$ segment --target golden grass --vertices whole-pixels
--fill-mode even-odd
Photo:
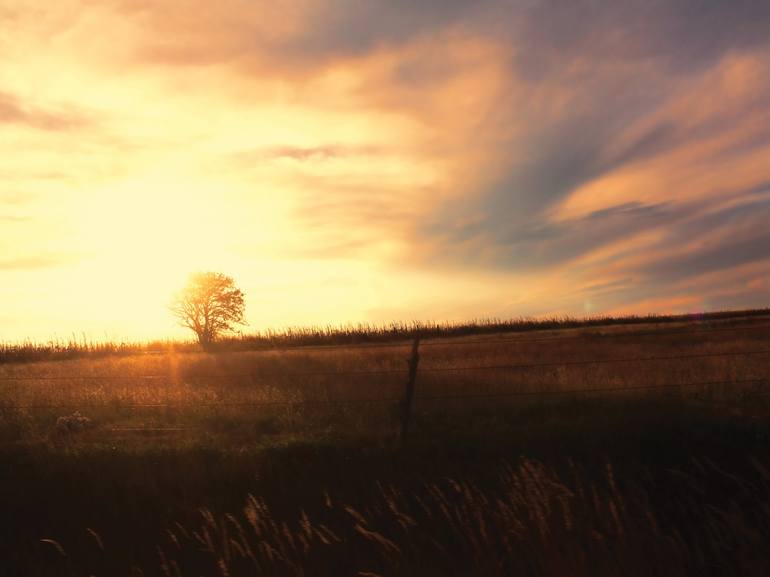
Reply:
[[[389,436],[397,424],[397,401],[403,394],[410,343],[404,341],[403,346],[302,348],[281,351],[173,352],[155,355],[131,355],[0,365],[0,442],[43,441],[51,437],[57,419],[77,411],[94,422],[93,429],[78,436],[81,442],[98,439],[114,429],[155,428],[188,429],[193,437],[227,434],[246,442],[276,434],[344,433]],[[414,408],[417,414],[506,408],[515,410],[573,399],[602,397],[601,390],[618,389],[606,394],[614,399],[668,398],[695,404],[722,403],[759,410],[763,405],[770,354],[734,355],[741,352],[770,350],[770,330],[753,330],[763,319],[744,321],[745,329],[708,331],[666,325],[662,331],[657,325],[540,331],[523,337],[492,335],[423,341]],[[703,357],[599,364],[578,364],[590,360],[712,355]],[[729,383],[666,389],[670,385],[720,381]],[[497,370],[471,370],[483,366],[514,366]],[[553,395],[578,390],[580,394]]]
[[[545,330],[519,335],[498,333],[423,339],[410,445],[395,449],[410,341],[379,348],[348,346],[277,350],[167,351],[162,354],[121,354],[0,365],[0,445],[11,470],[30,471],[26,480],[0,479],[5,508],[37,512],[3,533],[29,575],[245,575],[456,576],[766,575],[770,570],[770,507],[770,459],[766,451],[770,353],[742,355],[732,353],[770,350],[770,331],[760,327],[768,320],[756,317],[692,327],[690,321]],[[581,365],[587,360],[689,357]],[[726,383],[693,387],[667,386],[708,381]],[[480,371],[470,368],[501,365],[519,368]],[[246,496],[243,507],[221,505]]]

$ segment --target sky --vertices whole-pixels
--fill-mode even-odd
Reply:
[[[197,1],[193,0],[0,0],[0,341],[82,338],[128,340],[184,336],[166,307],[192,271],[211,270],[231,275],[246,295],[246,332],[280,327],[421,320],[450,321],[496,317],[694,312],[770,306],[770,3],[759,0],[474,0]]]

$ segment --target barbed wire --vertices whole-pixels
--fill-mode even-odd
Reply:
[[[73,409],[96,408],[108,408],[112,406],[121,409],[144,408],[162,408],[166,409],[195,408],[240,407],[255,407],[322,405],[352,405],[366,403],[382,403],[399,402],[401,397],[381,398],[351,399],[340,399],[336,400],[326,399],[309,399],[293,401],[288,400],[274,401],[233,401],[211,402],[187,402],[179,404],[167,403],[125,403],[116,404],[114,400],[103,403],[63,403],[20,405],[2,405],[3,408],[19,410],[34,409]]]
[[[400,403],[404,400],[400,397],[387,397],[348,399],[317,399],[262,401],[187,402],[179,404],[169,403],[139,403],[115,404],[114,399],[104,403],[60,403],[17,405],[2,404],[3,409],[25,410],[42,409],[67,409],[108,408],[113,406],[120,409],[143,408],[158,408],[173,409],[196,408],[237,407],[308,406],[316,405],[325,406],[332,405],[336,406],[368,404]],[[745,379],[718,380],[675,383],[570,389],[558,389],[534,391],[509,391],[490,393],[423,395],[416,395],[414,401],[454,400],[515,397],[549,397],[559,395],[574,395],[597,394],[712,386],[746,384],[770,383],[770,376]]]
[[[443,372],[521,369],[587,365],[602,364],[644,362],[651,362],[667,360],[679,360],[703,358],[741,356],[749,356],[770,354],[770,349],[750,351],[730,351],[706,353],[697,353],[678,355],[667,355],[640,357],[629,357],[598,359],[585,359],[569,361],[511,364],[462,367],[435,367],[421,368],[419,372]]]
[[[645,390],[669,389],[738,384],[765,383],[770,382],[770,377],[763,377],[759,378],[691,382],[683,383],[670,383],[654,385],[635,385],[611,387],[554,390],[546,391],[527,391],[492,393],[476,393],[468,394],[428,396],[416,397],[416,400],[435,400],[458,399],[537,396],[545,396],[579,394],[598,394]]]
[[[403,376],[407,371],[400,369],[385,369],[338,371],[305,371],[301,372],[273,371],[263,371],[255,369],[249,372],[189,375],[156,374],[148,375],[75,375],[39,376],[29,375],[0,377],[1,382],[26,381],[138,380],[198,380],[202,379],[217,380],[225,380],[235,378],[244,378],[281,377],[286,378],[328,376],[365,376],[398,374]],[[748,351],[727,351],[673,355],[661,355],[641,357],[622,357],[598,359],[587,359],[490,365],[439,367],[420,367],[418,374],[429,373],[500,370],[510,370],[603,364],[645,362],[743,356],[752,356],[770,354],[770,349],[759,349]]]
[[[254,378],[268,376],[299,377],[318,376],[344,376],[398,374],[404,374],[405,371],[398,369],[368,370],[334,371],[319,371],[297,372],[275,371],[261,371],[257,369],[250,372],[226,373],[215,374],[183,375],[176,376],[167,374],[161,375],[92,375],[52,376],[8,376],[0,377],[0,381],[67,381],[90,380],[148,380],[201,379],[222,380],[247,377]]]

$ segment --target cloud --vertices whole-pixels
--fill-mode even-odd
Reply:
[[[706,214],[682,223],[671,231],[666,242],[675,247],[680,244],[690,244],[694,238],[700,240],[685,253],[661,258],[647,265],[643,271],[653,278],[672,282],[709,272],[729,269],[740,265],[767,260],[770,256],[768,249],[770,245],[770,196],[760,200]]]
[[[424,220],[415,237],[427,250],[412,253],[419,262],[472,270],[489,269],[520,271],[546,278],[557,270],[565,293],[581,286],[594,293],[585,279],[607,277],[615,295],[603,295],[606,306],[665,302],[657,296],[700,274],[764,261],[770,241],[764,231],[770,224],[765,193],[770,171],[770,42],[755,23],[767,23],[770,10],[751,4],[709,6],[676,4],[679,8],[649,3],[641,16],[633,12],[643,4],[619,3],[575,17],[580,8],[543,2],[510,27],[514,54],[504,98],[499,98],[491,115],[497,134],[494,151],[506,150],[488,173],[492,177],[445,201]],[[718,19],[725,22],[712,46],[707,27]],[[692,239],[710,237],[709,245],[698,245]]]
[[[770,9],[765,3],[748,0],[729,2],[704,2],[700,0],[679,0],[674,2],[577,0],[567,4],[553,0],[428,0],[417,3],[405,0],[362,2],[351,0],[307,0],[279,6],[272,2],[248,0],[228,0],[207,6],[206,10],[191,10],[189,0],[175,0],[161,4],[142,0],[120,0],[114,3],[115,11],[140,27],[144,41],[137,54],[149,61],[171,65],[209,65],[219,61],[252,66],[257,61],[304,67],[324,66],[333,61],[356,58],[384,48],[403,45],[421,38],[430,38],[447,29],[460,29],[476,35],[492,37],[515,48],[517,66],[531,79],[563,67],[565,55],[620,61],[659,61],[671,68],[688,70],[713,61],[730,50],[746,50],[765,43],[770,22]]]
[[[40,108],[23,103],[20,99],[9,93],[0,91],[0,125],[12,125],[23,126],[40,130],[56,132],[65,132],[86,127],[91,123],[84,115],[70,110],[57,110]]]
[[[617,240],[670,222],[681,213],[667,204],[645,205],[629,203],[625,205],[598,210],[585,216],[559,222],[550,222],[544,219],[527,222],[519,221],[515,225],[496,228],[492,227],[488,218],[477,221],[452,232],[445,241],[443,259],[468,264],[473,261],[476,266],[532,272],[568,262]],[[476,239],[487,245],[487,251],[480,253]],[[434,235],[444,227],[443,223],[434,224]]]
[[[469,3],[459,0],[414,3],[405,1],[361,3],[353,0],[320,1],[307,0],[280,6],[268,1],[230,0],[209,5],[205,11],[191,9],[189,0],[177,0],[161,4],[139,0],[123,0],[115,3],[116,12],[129,19],[141,30],[142,41],[136,46],[135,56],[142,62],[172,66],[208,66],[215,64],[228,63],[253,69],[259,67],[304,70],[323,66],[340,59],[355,58],[387,45],[400,45],[414,38],[460,21],[472,11]]]
[[[15,192],[7,192],[3,191],[0,195],[0,203],[6,206],[21,206],[28,203],[34,199],[34,195],[29,193]],[[13,178],[3,174],[3,178],[8,178],[9,180],[13,180]]]
[[[323,161],[337,159],[345,159],[363,156],[369,156],[381,154],[386,151],[381,147],[375,146],[357,146],[338,144],[327,144],[318,146],[294,146],[290,145],[266,147],[236,152],[232,156],[235,161],[247,164],[260,161],[285,159],[297,161]]]
[[[0,222],[13,223],[18,223],[27,222],[33,220],[28,216],[8,215],[4,214],[0,214]]]
[[[479,19],[487,30],[504,38],[517,47],[516,60],[518,70],[530,80],[542,79],[564,69],[565,63],[571,59],[590,62],[609,61],[621,66],[635,65],[642,71],[649,62],[661,66],[668,72],[691,72],[710,65],[730,51],[750,50],[767,43],[766,31],[770,22],[770,7],[763,3],[745,0],[727,3],[696,0],[677,0],[673,2],[651,2],[647,0],[630,0],[622,2],[579,0],[566,4],[557,0],[538,0],[531,2],[498,2],[499,10],[485,10]]]
[[[370,286],[386,284],[387,277],[421,275],[409,298],[381,292],[368,307],[390,316],[408,316],[419,306],[445,315],[664,310],[760,301],[768,286],[770,139],[770,4],[759,2],[554,0],[406,1],[309,0],[287,3],[227,0],[201,6],[189,0],[116,0],[97,4],[72,0],[61,8],[0,10],[13,18],[14,41],[6,47],[22,74],[9,74],[0,93],[0,126],[19,135],[20,143],[0,166],[8,188],[36,193],[34,220],[61,224],[45,240],[65,238],[78,245],[79,214],[93,206],[114,207],[139,195],[149,204],[133,218],[157,221],[158,237],[168,236],[161,207],[186,206],[199,197],[194,215],[222,230],[210,252],[226,254],[231,247],[272,261],[276,277],[288,268],[302,282],[309,262],[333,277],[344,260],[345,278],[365,277]],[[34,260],[17,259],[6,266],[35,266]],[[278,303],[285,294],[269,294],[265,301]],[[99,123],[83,111],[100,110]],[[24,83],[44,87],[33,94]],[[249,261],[243,271],[261,269]],[[52,49],[38,49],[50,38]]]
[[[63,265],[72,260],[70,257],[50,256],[27,256],[0,260],[0,270],[9,271],[22,271],[35,270],[49,268]]]

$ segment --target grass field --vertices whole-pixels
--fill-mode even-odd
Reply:
[[[210,353],[169,346],[152,355],[138,349],[74,349],[67,354],[28,345],[25,356],[7,346],[0,369],[0,439],[2,453],[0,550],[7,575],[770,575],[770,459],[770,314],[765,310],[710,316],[533,325],[423,327],[410,436],[405,445],[398,440],[411,340],[418,327],[323,336],[323,331],[266,343],[243,339]]]
[[[616,317],[599,315],[588,318],[559,317],[540,319],[486,319],[456,323],[433,323],[419,322],[372,325],[367,324],[317,327],[296,327],[223,337],[215,344],[218,351],[239,351],[329,345],[357,345],[398,341],[419,335],[425,338],[440,338],[487,334],[512,334],[561,329],[643,325],[651,324],[677,326],[746,319],[765,318],[770,315],[770,309],[747,310],[675,315],[633,315]],[[69,339],[56,339],[45,342],[0,342],[0,364],[16,362],[29,362],[45,360],[60,360],[136,354],[155,354],[198,351],[199,347],[196,341],[170,341],[128,342],[92,341],[84,335],[73,334]]]

